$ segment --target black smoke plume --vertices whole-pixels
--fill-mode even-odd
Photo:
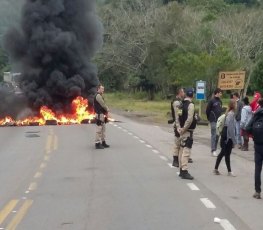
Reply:
[[[11,29],[6,35],[4,41],[4,46],[10,57],[12,64],[21,74],[19,84],[27,101],[27,106],[37,112],[42,105],[46,105],[56,111],[68,112],[71,101],[77,96],[82,96],[86,98],[93,94],[95,89],[99,82],[97,75],[97,67],[90,61],[96,52],[102,45],[102,26],[96,14],[95,7],[95,0],[26,0],[22,9],[21,26],[17,29]]]

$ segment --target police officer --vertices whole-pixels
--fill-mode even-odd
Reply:
[[[180,147],[180,135],[177,130],[178,129],[180,128],[179,116],[183,115],[182,114],[182,101],[184,100],[185,94],[184,89],[182,88],[178,88],[177,91],[176,98],[172,101],[171,105],[171,109],[173,120],[173,124],[175,136],[175,143],[173,155],[173,162],[172,166],[177,167],[179,167],[179,161],[178,159]]]
[[[109,108],[106,105],[103,96],[104,90],[104,86],[100,85],[98,85],[97,90],[97,92],[94,98],[94,108],[96,115],[96,128],[95,147],[97,149],[102,149],[110,147],[107,143],[106,145],[105,136],[105,125],[107,121],[107,117],[109,112]]]
[[[189,174],[188,169],[188,161],[190,157],[191,153],[191,149],[193,144],[193,132],[196,127],[197,120],[195,116],[195,107],[193,101],[194,92],[193,89],[187,89],[186,92],[186,97],[183,102],[182,109],[182,114],[179,118],[180,126],[177,130],[180,135],[180,144],[179,156],[180,172],[179,176],[183,179],[188,179],[190,180],[195,179]]]

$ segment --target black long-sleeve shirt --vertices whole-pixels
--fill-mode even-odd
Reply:
[[[206,110],[206,114],[208,121],[212,122],[216,122],[219,117],[221,116],[222,110],[222,102],[219,97],[215,97],[211,99],[208,104]]]

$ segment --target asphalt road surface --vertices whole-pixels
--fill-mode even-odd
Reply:
[[[197,139],[194,145],[193,152],[194,163],[190,165],[190,172],[196,178],[192,181],[182,180],[178,175],[178,169],[171,167],[172,157],[173,136],[171,130],[151,125],[143,124],[115,115],[121,122],[107,124],[107,142],[111,145],[109,149],[95,150],[94,145],[95,125],[52,126],[36,127],[0,127],[0,229],[43,230],[69,229],[74,230],[168,230],[172,229],[185,230],[191,229],[212,230],[236,230],[263,229],[262,220],[262,201],[251,198],[253,190],[252,174],[247,176],[245,180],[241,173],[247,173],[243,168],[253,170],[253,163],[234,155],[233,164],[239,174],[236,178],[212,175],[214,160],[210,155],[208,146]],[[200,140],[208,132],[201,129],[196,133]],[[222,161],[222,171],[226,171]]]

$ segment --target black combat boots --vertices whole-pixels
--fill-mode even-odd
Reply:
[[[95,148],[98,149],[104,149],[104,146],[100,143],[95,143]]]
[[[187,170],[181,170],[180,175],[181,173],[181,178],[184,179],[192,180],[195,178],[193,177],[189,174]]]
[[[179,165],[178,156],[173,156],[173,162],[172,166],[175,167],[179,167]]]
[[[109,148],[111,146],[107,144],[106,145],[106,141],[102,141],[102,146],[105,148]]]

